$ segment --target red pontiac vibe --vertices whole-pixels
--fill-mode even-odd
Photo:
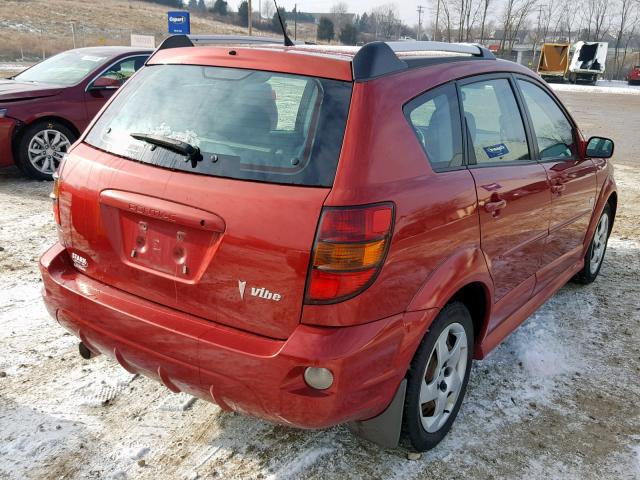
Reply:
[[[482,359],[568,280],[591,283],[599,273],[616,210],[617,196],[609,158],[613,152],[612,140],[596,137],[585,140],[568,112],[540,78],[524,67],[500,59],[478,46],[427,42],[371,43],[361,48],[263,45],[201,46],[208,38],[170,37],[116,95],[64,159],[51,197],[60,240],[41,259],[45,301],[51,316],[80,339],[80,353],[86,358],[103,352],[128,369],[157,379],[174,392],[183,391],[217,403],[220,407],[296,427],[321,428],[346,422],[360,435],[388,447],[402,442],[419,452],[434,447],[449,430],[463,401],[472,359]]]
[[[43,61],[9,79],[0,79],[0,167],[16,164],[25,174],[37,179],[49,180],[67,151],[116,89],[138,69],[142,66],[152,51],[147,49],[124,47],[91,47],[66,51]]]

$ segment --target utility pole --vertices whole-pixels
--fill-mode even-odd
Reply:
[[[297,40],[297,23],[298,13],[297,4],[295,4],[294,9],[295,9],[294,22],[294,40]]]
[[[252,5],[252,0],[248,0],[248,35],[252,37],[252,12],[253,14]]]
[[[420,6],[417,7],[418,17],[418,19],[417,40],[419,41],[421,40],[422,22],[422,16],[424,8],[424,7],[420,5]]]

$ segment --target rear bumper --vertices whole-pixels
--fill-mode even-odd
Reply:
[[[8,166],[14,164],[14,161],[12,149],[12,140],[16,122],[14,119],[5,117],[6,118],[0,118],[0,167]]]
[[[349,421],[367,419],[379,414],[389,405],[424,332],[424,325],[430,323],[436,312],[432,311],[406,313],[360,326],[331,328],[300,325],[286,341],[275,340],[215,324],[184,313],[161,306],[95,281],[75,269],[63,247],[57,243],[39,261],[44,284],[43,298],[50,313],[64,327],[80,338],[90,349],[114,357],[126,370],[158,379],[173,391],[183,391],[214,402],[223,408],[253,415],[275,422],[306,428],[321,428]],[[311,389],[303,381],[303,371],[308,366],[322,366],[332,370],[335,380],[333,386],[323,392]]]

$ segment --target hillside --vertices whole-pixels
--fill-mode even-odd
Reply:
[[[75,31],[75,43],[76,47],[96,45],[129,45],[131,33],[154,35],[157,43],[167,36],[167,27],[166,8],[152,3],[130,0],[103,0],[99,1],[57,0],[1,0],[0,5],[0,61],[35,60],[74,47],[73,31]],[[211,14],[203,16],[193,11],[191,17],[191,33],[196,34],[247,34],[246,28],[215,20]],[[311,24],[298,24],[298,40],[315,40],[316,26]],[[273,35],[273,33],[254,29],[254,35]],[[234,1],[229,4],[235,8]]]

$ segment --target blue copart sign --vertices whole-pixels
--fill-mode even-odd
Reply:
[[[185,11],[168,11],[168,33],[173,34],[190,34],[190,19],[189,12]]]

